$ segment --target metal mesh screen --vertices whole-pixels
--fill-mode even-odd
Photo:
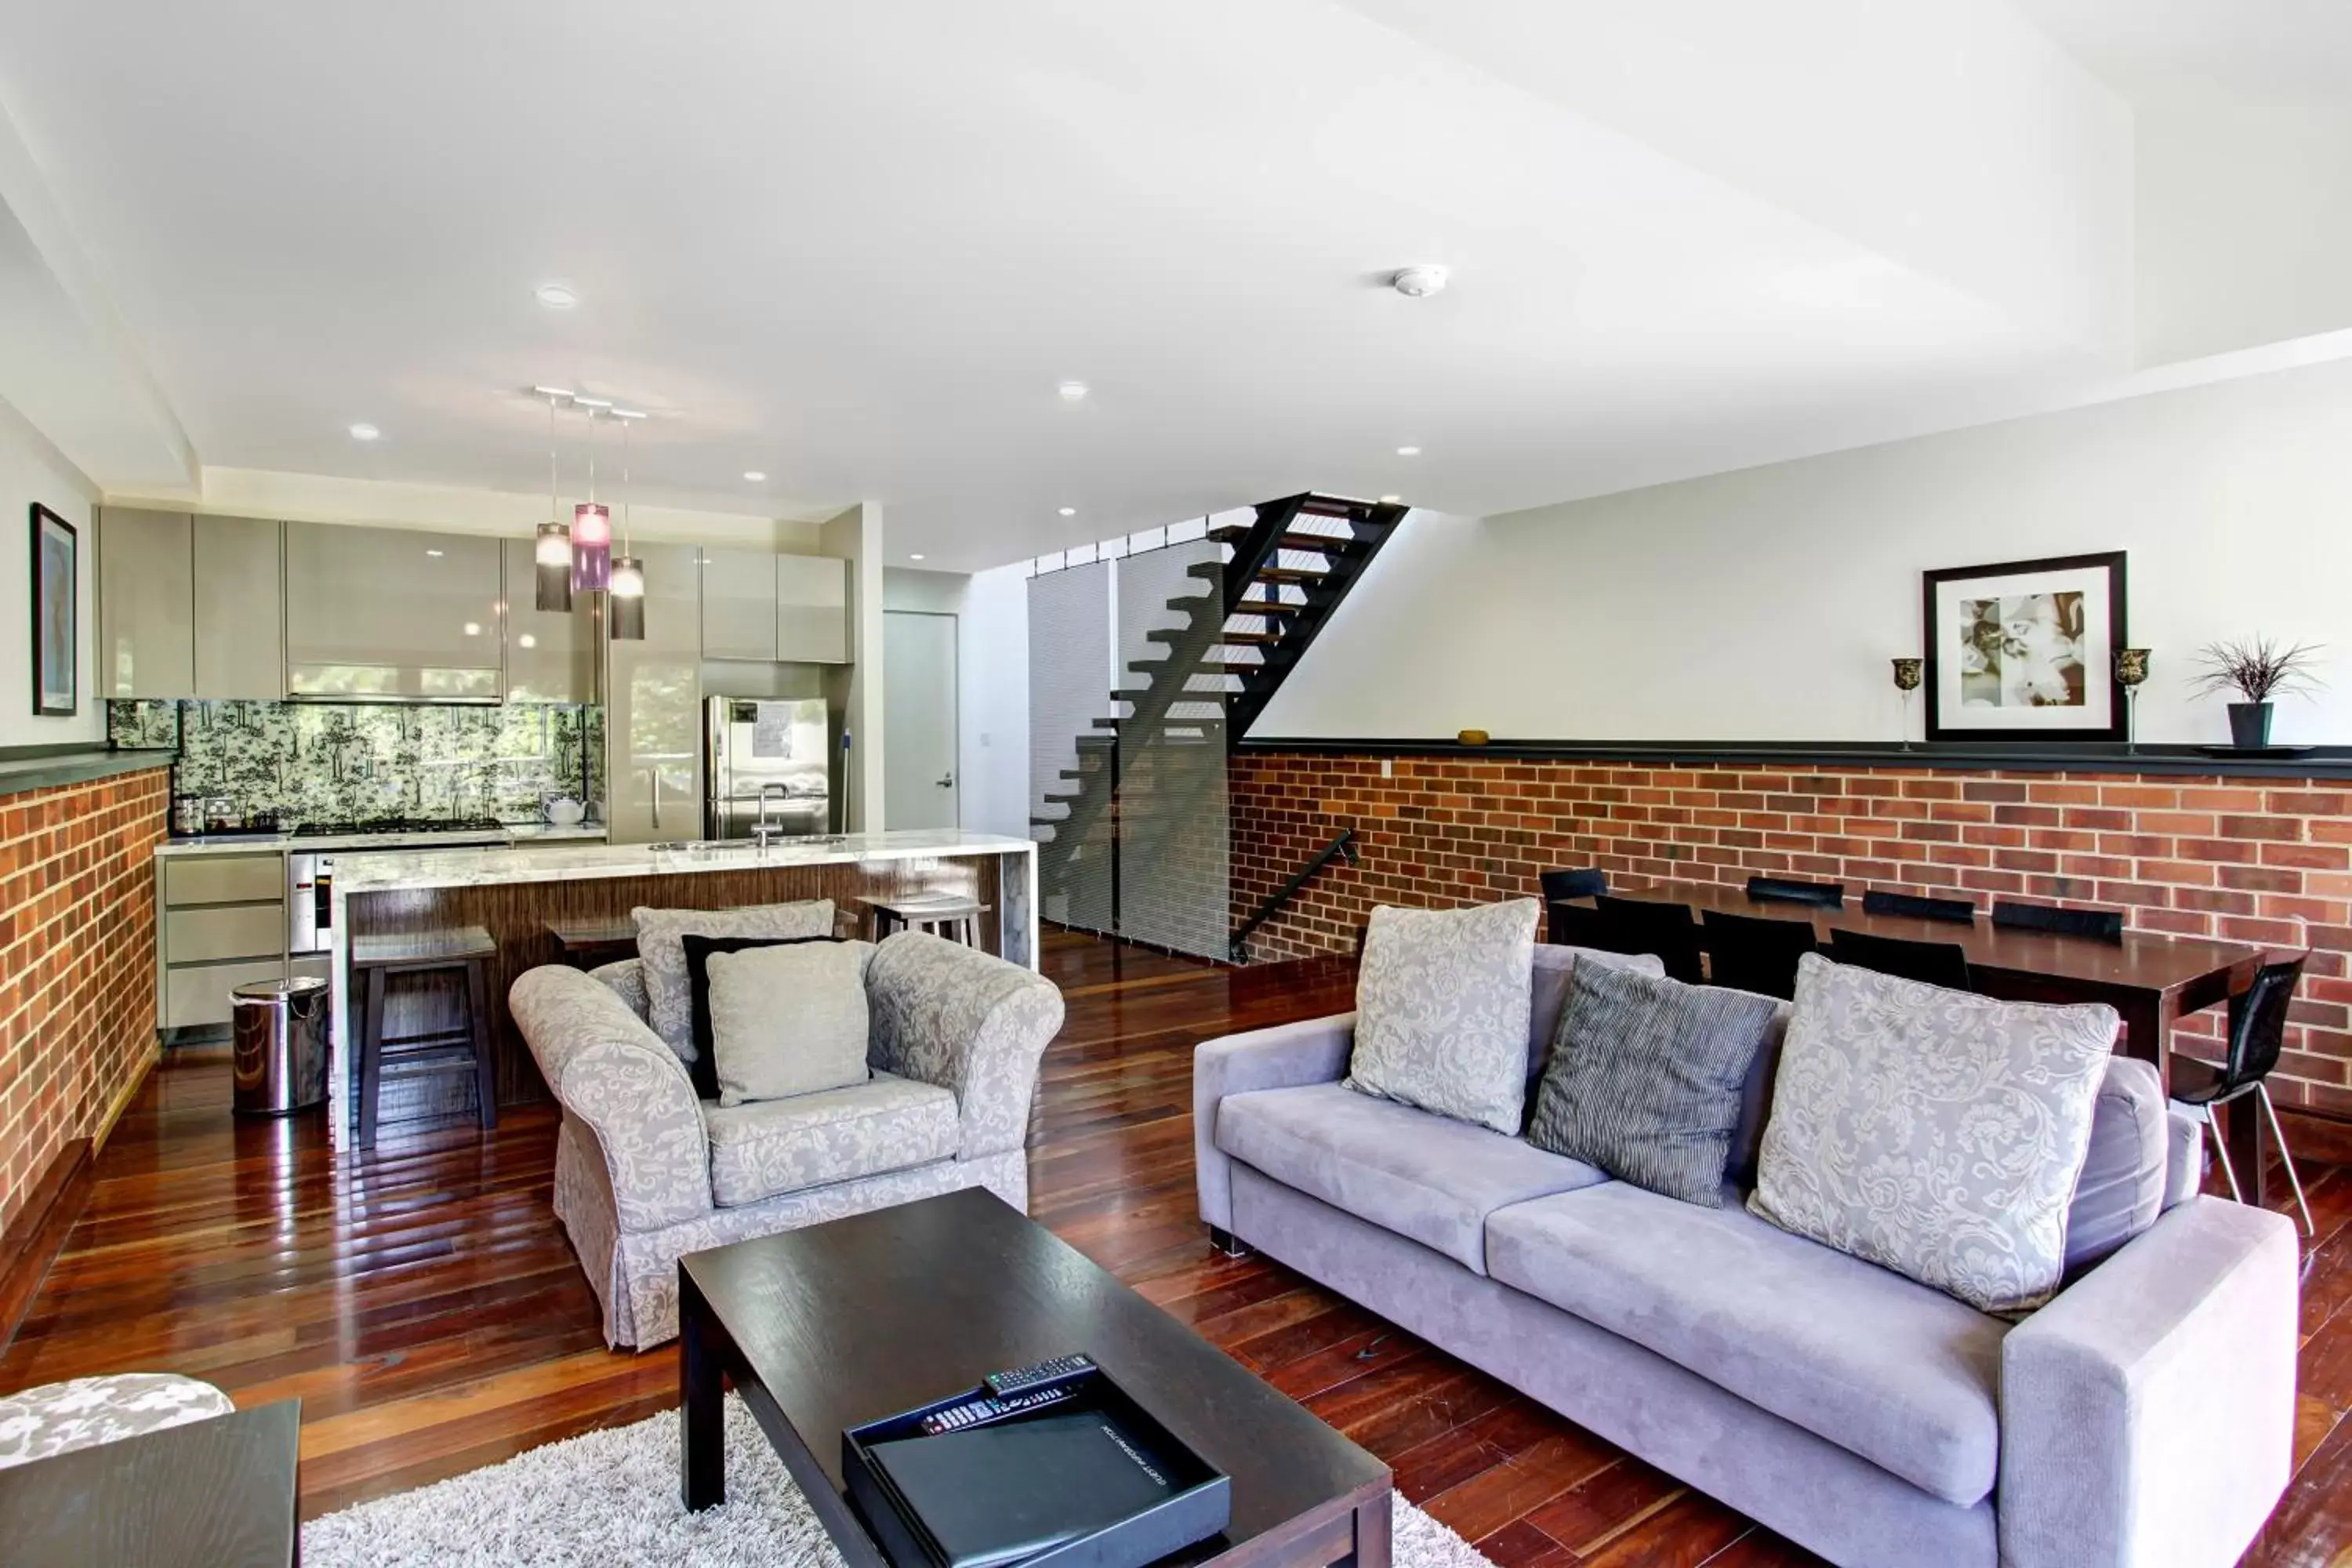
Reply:
[[[1213,653],[1223,618],[1219,582],[1207,571],[1222,563],[1222,546],[1202,540],[1127,556],[1116,563],[1119,690],[1133,694],[1123,709],[1131,716],[1118,730],[1118,934],[1181,952],[1224,958],[1229,946],[1229,835],[1223,694],[1232,679],[1222,673],[1179,674],[1207,658],[1256,657]]]
[[[1095,720],[1111,717],[1112,609],[1109,563],[1097,563],[1041,574],[1029,581],[1030,796],[1034,836],[1039,840],[1040,912],[1045,919],[1107,933],[1114,929],[1112,775],[1118,759],[1108,731],[1095,727]]]

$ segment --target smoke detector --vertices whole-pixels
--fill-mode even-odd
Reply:
[[[1391,288],[1407,298],[1423,298],[1441,292],[1448,282],[1449,271],[1444,266],[1423,265],[1404,268],[1397,271],[1391,279]]]

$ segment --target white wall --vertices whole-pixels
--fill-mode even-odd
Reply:
[[[2319,698],[2281,702],[2275,737],[2284,743],[2352,741],[2352,363],[2335,363],[1481,520],[1416,514],[1380,557],[1252,731],[1255,736],[1445,738],[1466,727],[1519,740],[1894,740],[1900,713],[1886,659],[1918,652],[1921,571],[2119,548],[2129,552],[2129,640],[2155,650],[2138,732],[2151,742],[2226,742],[2223,700],[2191,695],[2195,651],[2209,641],[2256,633],[2326,644]]]
[[[103,702],[96,696],[97,594],[96,487],[9,405],[0,401],[0,746],[45,745],[102,742],[106,734]],[[34,715],[32,696],[30,508],[38,501],[73,525],[79,533],[79,711],[71,717]]]

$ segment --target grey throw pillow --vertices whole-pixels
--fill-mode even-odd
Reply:
[[[867,1048],[870,1024],[865,981],[875,947],[864,942],[813,943],[711,953],[707,962],[710,1020],[720,1104],[727,1107],[844,1088],[868,1080]]]
[[[1990,1312],[2022,1312],[2042,1304],[2059,1289],[2064,1266],[2068,1206],[2090,1142],[2094,1109],[2117,1030],[2118,1015],[2106,1005],[2058,1006],[2002,1002],[1807,957],[1802,960],[1749,1209],[1775,1225],[1919,1280]]]
[[[834,903],[826,900],[725,910],[635,908],[632,910],[647,999],[648,1026],[686,1062],[693,1060],[691,983],[682,939],[687,932],[709,936],[828,937],[834,933]]]
[[[1359,975],[1356,1023],[1347,1087],[1516,1136],[1521,1125],[1526,1096],[1534,934],[1541,906],[1533,899],[1453,910],[1375,908],[1370,919]]]
[[[1740,1114],[1743,1087],[1776,1011],[1774,1000],[1737,990],[1687,984],[1662,976],[1590,963],[1577,964],[1528,1134],[1534,1146],[1583,1161],[1643,1188],[1702,1206],[1719,1207],[1732,1136]]]

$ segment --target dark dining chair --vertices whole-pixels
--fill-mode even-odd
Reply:
[[[1597,868],[1549,870],[1538,874],[1542,897],[1547,903],[1597,896],[1608,892],[1606,871]]]
[[[2170,1103],[2203,1122],[2212,1132],[2213,1143],[2233,1198],[2242,1200],[2238,1179],[2230,1161],[2214,1109],[2251,1096],[2260,1101],[2293,1188],[2306,1236],[2316,1234],[2279,1118],[2265,1084],[2281,1054],[2289,1008],[2306,958],[2299,958],[2263,965],[2246,992],[2231,999],[2226,1056],[2212,1084],[2188,1091],[2175,1089]]]
[[[1612,952],[1657,955],[1669,977],[1692,984],[1704,983],[1699,931],[1690,905],[1601,895],[1595,900],[1598,940],[1584,944]]]
[[[1936,921],[1957,924],[1973,925],[1976,908],[1967,900],[1938,898],[1874,889],[1865,892],[1863,906],[1864,913]]]
[[[1817,948],[1811,921],[1727,914],[1711,909],[1703,915],[1702,935],[1708,960],[1708,982],[1713,984],[1785,999],[1793,998],[1799,961]]]
[[[2120,910],[2075,909],[2009,900],[1995,900],[1991,911],[1991,924],[2000,927],[2090,938],[2119,943],[2123,933],[2123,915]]]
[[[1959,943],[1927,942],[1879,936],[1838,928],[1831,931],[1825,955],[1832,961],[1952,990],[1966,991],[1973,988],[1965,950]]]
[[[1754,901],[1790,902],[1833,909],[1843,907],[1845,891],[1843,885],[1754,875],[1747,881],[1746,889],[1748,899]]]
[[[1546,939],[1550,944],[1575,946],[1601,951],[1614,951],[1601,946],[1608,934],[1603,918],[1596,910],[1587,905],[1562,901],[1548,901],[1546,905],[1547,918]]]

